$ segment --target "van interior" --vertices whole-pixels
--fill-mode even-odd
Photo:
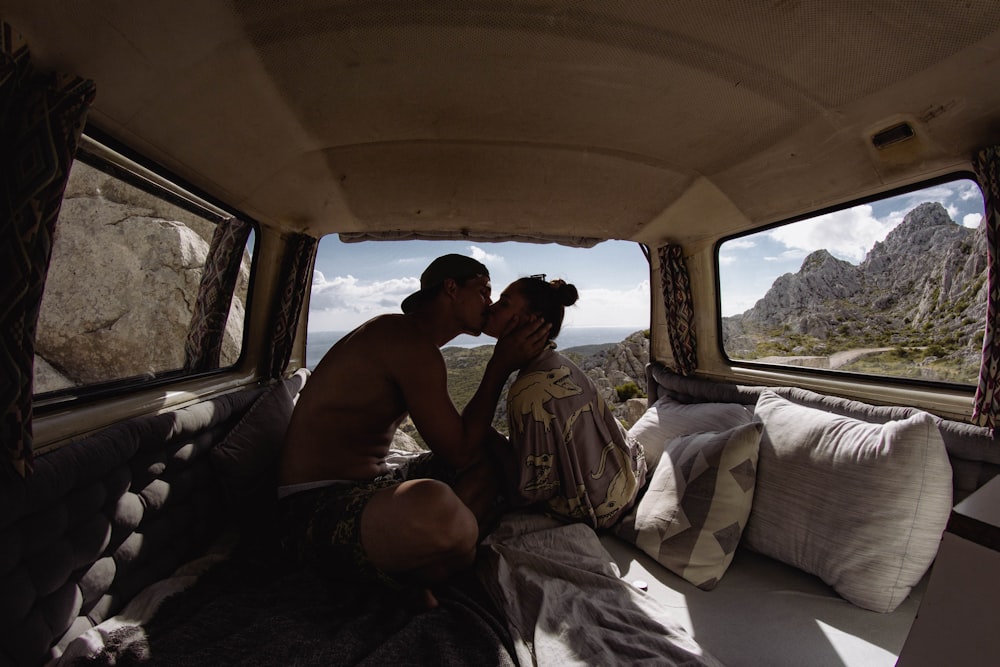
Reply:
[[[1000,409],[1000,85],[1000,5],[993,0],[899,2],[620,2],[336,0],[149,2],[6,0],[0,5],[0,177],[2,181],[4,474],[0,476],[0,663],[14,665],[129,664],[564,664],[889,665],[992,664],[1000,655],[1000,446],[995,433]],[[623,425],[644,446],[651,473],[627,529],[602,532],[536,515],[507,519],[481,543],[474,571],[441,588],[439,609],[419,611],[352,581],[328,591],[302,571],[282,569],[270,538],[277,457],[296,398],[313,371],[307,360],[318,248],[422,241],[595,249],[609,243],[630,243],[650,291],[641,371],[633,375],[643,403]]]

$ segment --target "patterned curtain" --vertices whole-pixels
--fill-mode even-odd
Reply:
[[[697,368],[696,340],[694,324],[694,307],[689,275],[681,246],[676,244],[667,244],[657,249],[660,263],[661,281],[669,338],[677,372],[682,375],[690,375]]]
[[[985,204],[987,245],[988,287],[986,324],[979,380],[973,410],[972,421],[978,425],[990,427],[996,433],[998,412],[1000,414],[1000,334],[997,330],[997,319],[1000,315],[1000,251],[998,247],[1000,224],[1000,145],[983,149],[974,160],[974,168],[984,196]]]
[[[280,378],[289,361],[298,325],[299,316],[305,297],[305,292],[311,272],[318,242],[316,238],[302,234],[292,235],[289,241],[282,267],[281,280],[282,290],[277,299],[275,316],[272,318],[275,328],[272,340],[269,376],[273,378]]]
[[[22,478],[30,474],[32,465],[32,413],[34,342],[42,293],[51,255],[53,235],[69,173],[88,110],[96,91],[94,83],[81,78],[41,72],[32,65],[27,44],[10,26],[0,20],[0,262],[6,277],[0,284],[0,301],[5,305],[0,315],[0,401],[3,411],[0,438],[11,465],[2,465],[5,478],[13,471]]]
[[[231,218],[216,225],[202,277],[198,295],[185,344],[185,369],[191,371],[204,371],[219,367],[221,350],[232,299],[238,278],[245,248],[252,226],[235,218]]]

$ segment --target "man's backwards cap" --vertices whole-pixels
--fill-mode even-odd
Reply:
[[[409,313],[413,311],[421,300],[432,290],[440,285],[448,278],[459,280],[480,275],[489,276],[489,272],[486,266],[471,257],[458,254],[448,254],[434,259],[421,275],[420,283],[421,289],[405,298],[401,305],[403,313]]]

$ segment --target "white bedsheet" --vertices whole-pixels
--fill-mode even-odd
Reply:
[[[477,567],[480,578],[506,616],[520,665],[632,665],[636,664],[717,666],[721,664],[698,645],[662,604],[622,579],[613,561],[591,528],[582,524],[564,524],[538,515],[512,514],[505,517],[498,529],[485,540]]]
[[[730,667],[893,667],[915,617],[929,574],[914,589],[909,596],[894,612],[887,614],[870,611],[856,606],[840,597],[819,578],[767,557],[741,548],[716,588],[711,591],[703,591],[670,572],[633,546],[613,536],[603,534],[601,541],[626,580],[647,582],[650,594],[671,611],[672,618],[686,629],[700,645]]]

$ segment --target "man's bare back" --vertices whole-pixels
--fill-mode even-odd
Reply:
[[[397,378],[401,374],[439,375],[445,364],[436,343],[417,328],[411,318],[404,315],[383,315],[363,324],[335,344],[315,369],[300,396],[288,429],[280,482],[285,485],[324,480],[370,480],[386,472],[385,459],[397,428],[409,413]]]

